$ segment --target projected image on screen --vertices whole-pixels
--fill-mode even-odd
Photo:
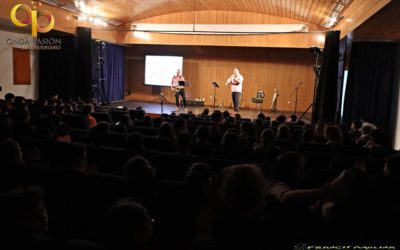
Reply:
[[[159,56],[147,55],[145,59],[145,85],[169,86],[171,85],[172,78],[176,73],[177,69],[180,69],[182,73],[183,57],[177,56]]]

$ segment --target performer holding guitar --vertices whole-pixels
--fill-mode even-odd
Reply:
[[[176,110],[177,112],[180,110],[179,97],[181,94],[185,112],[187,108],[187,106],[185,94],[184,86],[180,86],[179,82],[182,81],[186,81],[181,73],[179,68],[174,76],[173,76],[171,84],[171,90],[175,92],[174,93],[176,101],[176,106],[177,106]]]

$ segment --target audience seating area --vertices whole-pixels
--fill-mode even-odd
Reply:
[[[227,112],[215,111],[210,115],[206,109],[201,116],[168,114],[150,118],[140,107],[134,110],[118,109],[106,106],[97,106],[79,101],[52,99],[40,102],[6,95],[5,100],[0,100],[0,162],[0,210],[1,244],[29,249],[129,249],[123,243],[131,249],[291,249],[298,244],[323,245],[336,244],[374,244],[395,245],[400,241],[396,229],[400,222],[399,175],[399,152],[390,147],[384,133],[373,127],[365,133],[366,127],[348,128],[342,125],[320,123],[311,125],[281,116],[274,120],[261,114],[253,120],[231,115]],[[18,198],[44,192],[47,228],[43,230],[34,230],[28,219],[17,223],[8,218],[21,216],[29,217],[24,209],[8,209]],[[362,132],[354,138],[352,134]]]

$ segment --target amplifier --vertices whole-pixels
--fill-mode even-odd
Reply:
[[[197,106],[204,107],[204,101],[200,100],[187,100],[187,105],[190,106]]]

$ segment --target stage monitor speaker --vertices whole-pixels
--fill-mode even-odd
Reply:
[[[195,106],[204,107],[204,101],[200,100],[187,100],[187,105],[190,106]]]

